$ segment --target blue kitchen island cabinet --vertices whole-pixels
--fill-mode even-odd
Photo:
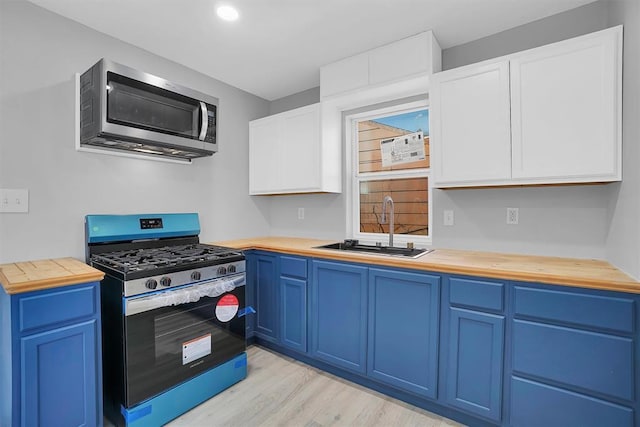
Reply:
[[[306,258],[287,256],[280,256],[280,317],[281,321],[280,330],[280,341],[282,345],[290,349],[303,353],[307,353],[307,286],[308,264]]]
[[[314,358],[339,367],[361,374],[366,374],[367,312],[367,267],[343,263],[312,260],[311,305],[311,353]]]
[[[500,421],[502,417],[503,362],[505,318],[503,314],[504,308],[504,284],[500,282],[452,276],[446,279],[448,325],[442,339],[448,343],[448,353],[442,367],[446,380],[446,389],[445,398],[448,405],[496,422]]]
[[[279,339],[279,297],[278,274],[278,256],[259,252],[256,252],[254,257],[252,269],[255,269],[255,290],[256,302],[255,327],[255,335],[260,338],[273,343],[277,343]]]
[[[102,395],[100,302],[99,281],[35,291],[9,294],[5,288],[0,288],[0,389],[0,426],[102,426]]]
[[[368,348],[367,367],[367,376],[397,388],[422,396],[433,399],[437,397],[439,323],[440,311],[440,276],[418,273],[411,273],[387,269],[369,268]]]

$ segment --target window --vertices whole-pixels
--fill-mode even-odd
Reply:
[[[429,112],[425,103],[421,102],[388,109],[358,114],[348,117],[351,130],[350,134],[352,187],[349,196],[351,200],[350,229],[354,238],[365,241],[387,243],[390,221],[382,221],[383,203],[385,196],[390,196],[394,206],[394,245],[398,246],[407,242],[422,244],[430,244],[429,137]]]

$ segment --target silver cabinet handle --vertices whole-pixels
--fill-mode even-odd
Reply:
[[[202,123],[201,130],[198,139],[203,142],[205,138],[207,133],[208,127],[208,112],[206,104],[204,102],[200,102],[201,119]]]

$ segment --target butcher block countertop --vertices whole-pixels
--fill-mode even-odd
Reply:
[[[446,249],[437,249],[416,259],[409,259],[314,248],[334,241],[281,237],[262,237],[255,238],[217,242],[215,244],[241,249],[255,249],[290,254],[343,261],[357,262],[384,266],[415,269],[437,272],[460,274],[501,279],[533,282],[634,293],[640,293],[640,283],[607,262],[601,260],[522,255]]]
[[[53,288],[75,284],[92,282],[102,280],[104,273],[84,263],[73,258],[60,258],[4,264],[0,264],[0,283],[7,294],[14,294]]]

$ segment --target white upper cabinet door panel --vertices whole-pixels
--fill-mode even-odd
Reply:
[[[281,180],[280,155],[281,123],[274,117],[268,117],[250,122],[249,137],[249,194],[260,194],[269,193],[277,189]]]
[[[282,149],[283,177],[282,184],[280,189],[286,191],[310,191],[321,188],[320,175],[320,114],[319,103],[314,105],[294,110],[291,114],[283,115],[283,133],[282,137],[283,145]]]
[[[441,70],[441,49],[431,30],[403,39],[321,67],[320,72],[320,90],[321,100],[347,97],[366,89],[370,89],[405,80],[421,74],[428,75]],[[428,92],[428,86],[423,89]]]
[[[330,155],[336,152],[337,147],[328,147],[323,145],[322,134],[320,127],[320,103],[310,105],[249,122],[250,124],[249,166],[250,182],[249,195],[266,195],[323,192],[340,193],[342,175],[330,168],[323,168],[323,164],[337,164],[341,168],[339,154],[337,160]]]
[[[510,179],[511,174],[511,166],[509,104],[509,67],[507,61],[503,61],[458,69],[433,75],[430,95],[431,101],[431,136],[432,166],[434,174],[434,182],[437,187],[475,185]]]
[[[621,139],[620,134],[621,101],[620,97],[621,71],[621,44],[622,28],[613,29],[532,50],[514,57],[511,61],[512,133],[512,171],[514,179],[542,179],[546,182],[608,181],[621,179],[620,160]]]
[[[320,68],[321,94],[321,98],[350,91],[367,86],[369,82],[369,61],[368,54],[364,53],[335,62],[324,66]]]
[[[433,57],[433,51],[438,49],[438,55],[441,55],[439,47],[435,44],[431,30],[390,44],[370,51],[369,58],[369,84],[373,85],[381,83],[393,81],[420,73],[440,71],[438,62],[438,69],[434,70]]]

